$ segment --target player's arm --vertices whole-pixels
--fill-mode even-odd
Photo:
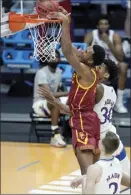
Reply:
[[[49,102],[59,109],[62,113],[66,114],[70,114],[68,115],[72,114],[70,112],[69,106],[62,103],[56,98],[55,97],[54,95],[50,90],[49,86],[45,85],[39,88],[39,94],[42,98],[43,97]]]
[[[66,11],[68,10],[66,10],[61,6],[59,6],[58,10],[68,17],[69,25],[71,22],[71,17],[69,13]],[[80,57],[80,53],[77,48],[76,48],[72,45],[73,52],[75,52],[76,56],[79,57]]]
[[[88,33],[87,33],[84,38],[84,43],[88,43],[86,44],[90,46],[93,40],[93,36],[92,32]]]
[[[54,92],[53,95],[55,98],[64,97],[64,96],[68,96],[68,92]],[[39,87],[40,92],[41,91],[48,90],[50,91],[50,87],[49,84],[40,84]],[[41,95],[42,97],[42,92]]]
[[[62,24],[62,34],[61,39],[62,51],[64,55],[67,59],[70,65],[71,64],[75,70],[80,76],[84,77],[85,75],[86,74],[84,65],[81,63],[80,62],[79,58],[77,56],[75,51],[74,53],[74,49],[73,49],[71,40],[70,35],[70,23],[67,16],[60,12],[53,12],[55,13],[51,13],[47,16],[51,18],[56,18],[61,20],[63,21]]]
[[[71,64],[77,73],[81,76],[83,76],[84,68],[80,62],[79,58],[79,54],[76,49],[72,46],[72,44],[70,36],[70,26],[68,20],[64,19],[62,25],[62,33],[61,40],[62,50],[64,55],[67,59],[69,63],[70,64]]]
[[[95,185],[98,181],[101,176],[102,172],[101,168],[96,164],[92,165],[91,165],[88,167],[86,177],[85,176],[82,182],[82,193],[85,194],[95,194]]]
[[[72,181],[70,185],[72,188],[76,188],[80,185],[81,185],[83,180],[86,176],[87,175],[83,175],[81,176],[80,176]]]
[[[130,176],[123,172],[122,177],[121,183],[122,185],[127,187],[131,187],[131,181]]]
[[[79,50],[75,47],[72,45],[72,47],[73,51],[78,58],[82,57],[81,56],[81,51],[83,50],[79,49]]]
[[[103,98],[104,92],[104,88],[102,84],[98,84],[96,88],[96,95],[95,100],[95,104],[98,104],[101,100]]]
[[[112,52],[117,59],[119,61],[123,61],[124,55],[122,47],[121,37],[117,34],[115,33],[113,38],[114,42],[114,43],[113,45],[110,41],[109,43],[110,44],[108,44]]]
[[[55,107],[57,107],[60,111],[61,113],[71,115],[70,109],[69,106],[62,103],[57,99],[55,99],[53,103]]]
[[[61,113],[71,115],[70,109],[69,106],[62,103],[58,100],[59,99],[54,98],[52,104],[53,102],[53,105],[59,109]]]

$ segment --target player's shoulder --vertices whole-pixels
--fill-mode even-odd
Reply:
[[[120,35],[116,32],[112,30],[113,32],[113,38],[114,42],[116,40],[121,40],[121,39]]]
[[[100,164],[95,163],[95,164],[89,166],[87,170],[87,177],[91,179],[89,180],[94,180],[98,182],[99,182],[100,178],[101,178],[102,174],[103,171],[102,166],[98,165]]]
[[[93,29],[91,33],[93,33],[91,34],[98,33],[98,29],[94,29],[94,31]]]
[[[96,164],[90,165],[88,168],[88,172],[89,170],[91,174],[92,170],[94,173],[100,174],[102,171],[102,165],[101,167],[98,163],[94,163]]]
[[[91,31],[86,33],[86,36],[92,37],[93,35],[94,30]]]
[[[100,102],[103,97],[104,93],[104,88],[102,84],[100,82],[98,85],[97,83],[96,92],[96,104]]]
[[[45,66],[43,67],[36,71],[38,72],[36,74],[38,75],[47,73],[47,68],[48,70],[47,66]]]
[[[61,74],[62,74],[62,70],[60,68],[56,68],[56,73]]]
[[[120,161],[115,157],[113,158],[115,159],[113,159],[116,164],[121,165]]]
[[[115,91],[113,87],[109,85],[107,85],[103,83],[101,83],[101,84],[106,91],[106,88],[108,92],[116,93],[115,92]]]
[[[112,34],[110,33],[114,34],[116,32],[112,29],[109,29],[109,34]]]
[[[47,65],[42,67],[37,71],[42,72],[48,69],[48,66]]]
[[[104,89],[110,89],[110,86],[107,85],[103,83],[100,83],[101,87]]]
[[[117,169],[120,169],[118,170],[122,172],[122,166],[119,160],[115,157],[114,156],[115,167],[117,167]]]
[[[97,90],[99,91],[103,91],[104,89],[104,85],[102,83],[98,83],[100,84],[97,84]]]

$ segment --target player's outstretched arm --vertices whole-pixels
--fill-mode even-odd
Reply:
[[[53,101],[54,106],[58,108],[59,109],[61,113],[71,115],[70,109],[69,106],[62,103],[58,100],[59,99],[54,98],[54,103]]]
[[[81,64],[79,59],[76,54],[76,51],[75,53],[73,46],[72,48],[72,44],[70,36],[70,23],[67,15],[62,14],[64,13],[58,12],[53,12],[48,15],[49,18],[56,18],[63,21],[62,24],[62,31],[61,42],[63,54],[64,54],[68,61],[73,67],[78,74],[83,77],[85,73],[85,70],[83,64]]]
[[[123,186],[130,187],[131,189],[131,181],[130,176],[123,172],[122,177],[121,183]],[[130,173],[129,172],[129,174],[130,174]]]
[[[101,169],[98,165],[94,164],[95,165],[91,165],[88,167],[86,177],[85,176],[82,182],[82,194],[95,194],[95,185],[98,181],[97,182],[98,178],[100,178],[102,173],[101,170]]]
[[[51,90],[50,89],[50,88],[48,84],[42,84],[44,85],[40,85],[39,89],[39,93],[40,91],[42,96],[42,92],[44,96],[44,90],[46,92]],[[64,92],[56,92],[52,93],[55,98],[58,98],[68,96],[69,93],[66,91]],[[46,90],[47,90],[48,91],[46,91]]]
[[[50,92],[50,88],[46,85],[41,86],[43,87],[39,87],[39,92],[40,96],[45,98],[48,102],[52,104],[56,107],[62,112],[60,113],[69,114],[70,115],[71,114],[70,111],[69,106],[62,103],[56,98],[55,98],[54,94]]]
[[[114,37],[114,46],[113,44],[109,42],[109,46],[112,51],[114,55],[117,59],[119,61],[123,61],[124,59],[124,55],[122,47],[122,43],[121,38],[118,34],[115,33],[113,39]]]
[[[68,17],[68,20],[70,24],[71,22],[71,17],[69,13],[66,11],[68,10],[66,10],[61,6],[59,6],[58,10]],[[80,58],[80,48],[79,50],[72,45],[73,52],[75,53],[78,58]]]

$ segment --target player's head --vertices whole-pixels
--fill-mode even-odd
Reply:
[[[97,21],[97,28],[99,31],[99,33],[108,33],[110,27],[109,20],[107,15],[101,15]]]
[[[111,155],[118,149],[119,145],[119,140],[118,136],[114,133],[110,131],[108,131],[105,136],[100,143],[100,147],[101,153],[102,153],[106,155]]]
[[[119,70],[117,65],[113,61],[109,59],[105,59],[102,65],[97,67],[97,71],[99,72],[99,78],[100,82],[108,81],[111,82],[118,78],[118,70]]]
[[[58,64],[60,63],[60,54],[58,50],[54,51],[56,52],[56,58],[53,60],[47,63],[51,71],[55,72],[56,69]]]
[[[81,51],[80,61],[85,64],[89,66],[98,66],[102,64],[105,58],[105,51],[102,47],[98,45],[96,45],[92,46],[86,47],[88,48],[84,51]]]

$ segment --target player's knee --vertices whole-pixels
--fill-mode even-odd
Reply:
[[[125,75],[127,74],[128,66],[128,64],[124,62],[120,62],[118,65],[120,72],[120,74]]]

